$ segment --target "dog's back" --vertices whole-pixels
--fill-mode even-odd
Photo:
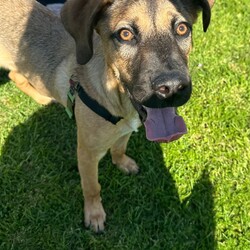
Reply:
[[[18,72],[25,76],[31,81],[33,85],[37,85],[44,84],[50,88],[49,84],[55,81],[52,78],[57,67],[63,60],[67,56],[74,51],[74,43],[72,39],[65,30],[59,18],[46,8],[35,1],[31,0],[0,0],[0,21],[1,25],[0,34],[0,66],[14,71],[18,69]]]

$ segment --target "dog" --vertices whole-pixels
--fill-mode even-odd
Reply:
[[[68,0],[63,7],[60,18],[34,0],[0,0],[0,6],[0,66],[10,70],[9,76],[19,89],[41,104],[48,104],[55,101],[66,107],[71,115],[74,114],[77,126],[77,150],[78,166],[84,198],[84,209],[85,225],[97,232],[103,231],[106,218],[100,195],[101,187],[98,181],[98,161],[110,150],[112,161],[120,169],[126,173],[137,173],[139,169],[135,161],[126,155],[126,146],[132,132],[137,130],[141,123],[145,125],[147,139],[152,141],[167,142],[177,139],[187,131],[183,118],[176,114],[176,107],[183,105],[189,100],[192,91],[191,80],[188,69],[188,58],[192,45],[192,26],[195,22],[199,13],[202,12],[204,32],[210,24],[211,10],[215,0]]]

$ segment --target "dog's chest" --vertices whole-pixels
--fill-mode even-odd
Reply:
[[[119,132],[123,135],[125,135],[129,133],[136,132],[137,132],[139,127],[141,126],[141,122],[139,118],[139,116],[137,113],[123,119],[117,124],[118,126]]]

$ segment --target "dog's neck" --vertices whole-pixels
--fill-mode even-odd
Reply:
[[[77,71],[81,85],[89,95],[106,108],[114,115],[123,117],[136,115],[136,112],[127,94],[124,89],[122,84],[119,78],[119,73],[114,65],[110,65],[106,62],[105,58],[99,37],[95,34],[94,43],[94,54],[90,61],[85,65],[77,67]]]

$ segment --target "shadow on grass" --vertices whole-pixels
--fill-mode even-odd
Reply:
[[[0,68],[0,84],[3,84],[7,82],[8,78],[8,74],[9,72]]]
[[[107,226],[104,234],[97,236],[82,227],[82,198],[79,178],[76,165],[76,139],[74,122],[70,121],[65,114],[63,109],[55,105],[37,111],[24,123],[15,127],[6,139],[0,160],[0,246],[4,249],[54,249],[190,249],[215,249],[216,245],[214,237],[215,227],[213,208],[213,188],[206,169],[194,185],[191,195],[182,202],[179,198],[175,183],[164,163],[161,147],[157,144],[146,141],[143,130],[133,135],[129,144],[128,153],[136,159],[142,170],[138,176],[125,176],[111,164],[110,156],[106,156],[100,164],[100,181],[102,185],[102,193],[103,201],[107,214]]]

